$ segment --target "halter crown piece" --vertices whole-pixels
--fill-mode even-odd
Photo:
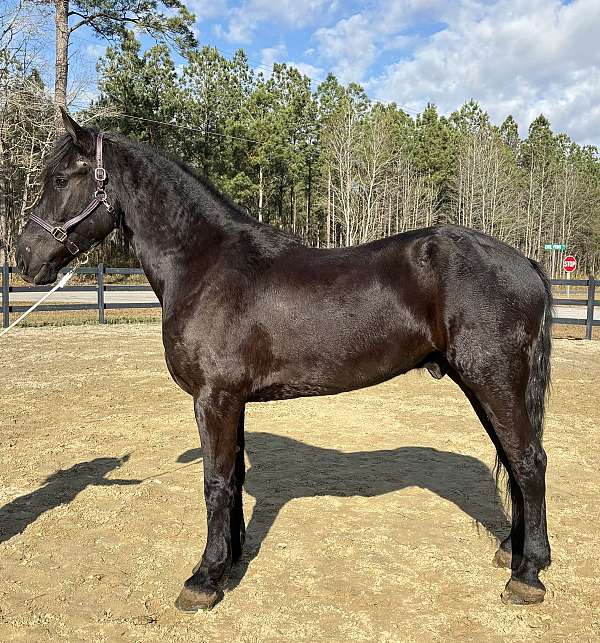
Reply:
[[[94,198],[82,212],[74,217],[59,225],[53,225],[34,214],[30,215],[29,219],[43,228],[47,231],[59,242],[65,245],[72,255],[77,255],[80,251],[78,246],[68,237],[68,231],[89,216],[100,204],[104,205],[109,213],[113,213],[114,209],[107,200],[107,196],[104,187],[104,183],[107,177],[107,173],[103,165],[103,156],[102,147],[103,137],[102,133],[98,133],[96,137],[96,167],[94,171],[94,176],[97,188],[94,193]]]

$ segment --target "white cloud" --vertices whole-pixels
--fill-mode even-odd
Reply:
[[[600,31],[600,3],[596,0],[575,0],[568,5],[556,0],[503,0],[493,4],[468,0],[460,0],[439,16],[448,26],[424,41],[410,57],[391,64],[380,74],[366,83],[371,94],[378,99],[423,107],[427,101],[436,102],[443,113],[451,111],[470,98],[477,99],[497,123],[511,112],[520,124],[524,135],[529,124],[541,111],[549,118],[555,130],[565,131],[579,142],[600,144],[600,49],[597,44]]]
[[[366,15],[359,13],[347,18],[340,20],[331,28],[320,28],[315,32],[319,53],[326,59],[333,61],[333,71],[343,83],[360,80],[374,61],[376,53],[374,30],[371,21]]]
[[[321,68],[308,63],[302,62],[287,61],[286,63],[289,67],[293,67],[297,69],[302,74],[309,77],[314,83],[318,83],[325,79],[325,70]]]
[[[184,3],[191,12],[194,13],[198,21],[214,18],[218,16],[223,15],[227,12],[228,6],[227,0],[186,0]]]
[[[418,37],[413,33],[403,33],[419,22],[431,23],[433,13],[453,4],[443,0],[380,0],[371,7],[353,15],[341,19],[332,27],[320,28],[313,34],[318,45],[317,50],[322,59],[331,62],[333,72],[344,82],[361,82],[369,69],[376,61],[378,56],[385,51],[412,48],[418,41]]]
[[[283,58],[287,55],[287,50],[284,44],[279,44],[273,47],[263,48],[261,51],[261,64],[265,67],[270,71],[274,63],[281,62]]]
[[[300,28],[315,22],[318,17],[322,15],[324,11],[331,11],[331,3],[326,0],[279,0],[275,3],[271,0],[246,0],[238,6],[229,10],[227,18],[227,27],[217,26],[217,34],[235,43],[247,43],[251,42],[255,29],[263,22],[270,22],[288,27]]]

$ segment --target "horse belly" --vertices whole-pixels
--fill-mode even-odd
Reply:
[[[432,350],[431,344],[420,330],[403,328],[398,322],[384,325],[376,325],[361,333],[346,333],[337,329],[330,329],[327,334],[321,332],[300,338],[292,334],[281,340],[281,351],[277,350],[277,340],[273,347],[274,353],[279,358],[274,360],[274,369],[253,392],[252,401],[261,401],[310,396],[329,395],[374,385],[411,370],[421,362]]]

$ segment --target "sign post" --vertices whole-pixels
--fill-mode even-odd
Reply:
[[[554,243],[548,243],[544,244],[544,251],[552,251],[551,260],[551,275],[554,275],[555,267],[555,250],[561,253],[566,251],[566,244],[562,243],[558,243],[552,242]]]
[[[564,258],[563,263],[563,268],[567,274],[567,279],[570,280],[571,274],[575,270],[577,266],[577,262],[576,257],[572,256],[573,255],[569,255]],[[567,298],[570,297],[570,287],[571,286],[567,285]]]

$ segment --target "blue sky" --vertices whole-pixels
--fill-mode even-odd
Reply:
[[[442,113],[449,113],[471,97],[479,101],[497,123],[512,112],[525,135],[529,124],[541,111],[549,117],[555,130],[565,131],[580,143],[600,144],[600,0],[373,0],[367,2],[328,0],[187,0],[186,5],[197,15],[196,27],[200,43],[214,45],[227,55],[244,47],[253,66],[264,71],[275,61],[294,64],[318,83],[331,70],[344,82],[354,81],[363,84],[372,98],[400,103],[413,113],[422,110],[429,101],[436,103]],[[93,76],[94,62],[103,49],[88,31],[74,34],[73,49],[81,72]]]

